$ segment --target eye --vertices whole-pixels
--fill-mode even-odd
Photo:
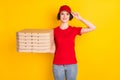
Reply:
[[[64,15],[64,13],[61,13],[61,15]]]
[[[66,14],[69,15],[69,13]]]

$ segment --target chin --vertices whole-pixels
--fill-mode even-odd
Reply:
[[[61,20],[62,23],[66,23],[70,20]]]

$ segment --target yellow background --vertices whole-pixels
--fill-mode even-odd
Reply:
[[[120,26],[120,1],[118,0],[1,0],[0,3],[0,80],[53,80],[52,67],[53,55],[48,53],[44,54],[36,53],[37,54],[29,53],[20,53],[16,52],[16,32],[23,29],[28,28],[47,29],[56,27],[60,23],[56,19],[57,14],[58,10],[61,5],[65,4],[69,5],[72,9],[74,11],[76,11],[80,13],[82,17],[92,22],[97,27],[95,31],[85,34],[76,38],[76,54],[78,62],[78,73],[77,80],[120,80],[120,32],[119,34]],[[70,23],[70,25],[73,25],[78,27],[80,26],[85,27],[85,25],[74,18]]]

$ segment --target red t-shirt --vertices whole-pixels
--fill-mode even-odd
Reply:
[[[56,49],[54,57],[53,64],[73,64],[77,63],[77,60],[76,59],[74,45],[75,47],[75,36],[77,35],[81,35],[81,31],[82,27],[73,27],[69,26],[67,29],[63,30],[58,26],[59,27],[54,28],[54,37],[55,41]]]

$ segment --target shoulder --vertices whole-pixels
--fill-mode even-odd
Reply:
[[[70,25],[71,29],[75,30],[78,29],[82,29],[82,27],[71,26]]]
[[[53,29],[55,30],[59,29],[59,26],[57,26]]]
[[[82,27],[78,27],[75,26],[71,27],[73,32],[77,35],[81,35],[81,33]]]
[[[54,28],[53,29],[54,34],[57,34],[55,33],[59,32],[59,26],[57,26]]]

